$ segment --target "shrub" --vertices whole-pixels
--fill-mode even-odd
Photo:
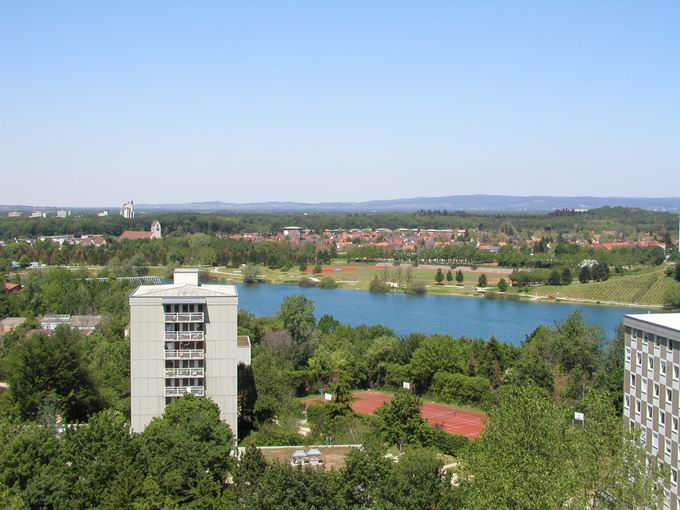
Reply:
[[[383,281],[379,279],[377,275],[373,279],[369,284],[369,291],[375,293],[386,293],[389,289],[388,285]]]
[[[320,288],[329,289],[336,288],[338,285],[332,276],[326,276],[321,279],[321,280],[318,285]]]
[[[428,291],[424,283],[419,281],[415,281],[410,284],[406,291],[407,293],[416,294],[424,294]]]
[[[489,400],[491,384],[486,378],[477,376],[467,376],[463,374],[457,373],[444,372],[440,371],[435,374],[430,387],[430,391],[437,397],[446,401],[468,404],[478,405]]]
[[[435,448],[441,451],[442,453],[456,457],[459,457],[465,448],[467,448],[470,442],[467,437],[457,434],[450,434],[441,429],[433,427],[428,427],[423,433],[423,445],[429,447]]]
[[[308,277],[303,277],[298,280],[298,285],[302,287],[315,287],[319,284],[316,281]]]

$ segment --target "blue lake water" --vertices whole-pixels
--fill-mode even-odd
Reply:
[[[457,337],[462,336],[485,338],[496,336],[499,340],[518,345],[540,324],[551,325],[564,320],[573,310],[580,310],[589,323],[600,325],[611,339],[625,314],[648,312],[643,308],[619,307],[521,301],[512,299],[496,299],[430,295],[416,296],[399,293],[377,294],[347,289],[330,289],[306,288],[290,285],[257,284],[253,285],[237,284],[239,295],[239,306],[261,316],[275,315],[284,297],[301,294],[314,301],[317,318],[328,313],[338,320],[355,326],[362,324],[382,324],[391,328],[400,335],[416,332],[429,334],[444,333]]]

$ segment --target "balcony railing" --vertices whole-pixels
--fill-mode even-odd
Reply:
[[[204,368],[169,368],[165,370],[165,377],[168,378],[189,377],[204,378]]]
[[[165,331],[165,341],[204,341],[204,331]]]
[[[165,396],[168,397],[183,396],[188,395],[201,396],[201,397],[205,395],[205,390],[203,386],[174,386],[172,387],[165,387]]]
[[[165,323],[200,323],[204,322],[204,312],[179,312],[177,313],[165,313]]]
[[[165,350],[165,359],[171,360],[176,359],[204,359],[204,350],[200,349],[194,349],[190,350]]]

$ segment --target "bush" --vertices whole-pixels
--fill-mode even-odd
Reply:
[[[369,291],[375,293],[386,293],[389,289],[388,285],[383,281],[379,279],[377,275],[373,279],[369,284]]]
[[[248,284],[253,283],[260,281],[260,269],[257,265],[251,264],[247,264],[242,270],[243,282]]]
[[[407,293],[416,294],[424,294],[428,291],[424,283],[419,281],[412,282],[406,291]]]
[[[318,285],[316,281],[308,277],[303,277],[298,280],[298,285],[302,287],[315,287]]]
[[[459,373],[441,372],[435,374],[430,387],[430,391],[438,398],[446,401],[467,404],[479,405],[489,400],[491,395],[490,391],[491,387],[490,383],[486,378],[477,376],[468,376]]]
[[[321,279],[321,280],[318,285],[320,288],[329,289],[336,288],[339,286],[338,285],[332,276],[326,276]]]
[[[470,442],[466,436],[448,433],[441,429],[433,427],[428,427],[423,434],[423,445],[429,447],[435,448],[441,451],[442,453],[456,457],[459,457],[465,448],[467,448]]]

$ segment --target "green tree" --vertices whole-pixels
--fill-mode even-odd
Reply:
[[[154,418],[139,437],[140,459],[146,477],[144,481],[144,492],[152,494],[159,492],[163,506],[183,506],[192,503],[198,507],[205,507],[211,499],[219,495],[225,489],[225,480],[234,467],[233,449],[235,445],[233,435],[228,425],[220,420],[220,412],[217,405],[209,399],[186,396],[167,406],[162,417]]]
[[[423,449],[413,449],[407,451],[400,457],[399,461],[389,472],[385,482],[381,485],[381,489],[376,507],[393,510],[441,510],[459,508],[461,503],[451,482],[451,474],[443,469],[443,462],[431,451]]]
[[[246,506],[256,492],[257,487],[267,468],[267,465],[264,456],[257,447],[250,445],[241,456],[234,477],[234,482],[239,504],[242,506]]]
[[[376,504],[383,486],[387,483],[387,478],[393,469],[392,462],[386,458],[384,449],[370,442],[362,448],[355,448],[348,453],[342,473],[345,495],[345,499],[352,508],[376,508]]]
[[[388,292],[389,288],[385,282],[378,277],[376,274],[369,284],[369,291],[373,293],[383,293]]]
[[[317,275],[322,274],[323,270],[322,271],[322,267],[320,264],[316,264],[313,268],[313,274]]]
[[[562,284],[566,285],[570,285],[571,284],[573,280],[573,276],[570,268],[564,268],[561,275]]]
[[[449,269],[446,274],[446,279],[448,283],[451,283],[453,281],[454,277],[453,278],[453,274]]]
[[[388,444],[398,446],[401,451],[408,444],[420,444],[421,439],[426,432],[427,426],[421,416],[421,399],[409,392],[400,391],[396,393],[393,400],[377,410],[378,426],[382,439]]]
[[[440,371],[457,372],[461,373],[464,372],[467,358],[461,343],[454,341],[449,335],[435,335],[425,338],[413,353],[410,365],[410,369],[419,392],[423,392],[427,390],[435,373]]]
[[[664,301],[665,305],[669,307],[669,308],[680,309],[680,285],[676,285],[669,289],[666,293],[664,297]]]
[[[560,271],[556,269],[552,271],[551,272],[548,278],[548,285],[550,285],[557,286],[562,284],[562,279]]]
[[[458,269],[456,272],[455,278],[458,285],[462,285],[464,280],[464,276],[462,270]]]
[[[483,273],[479,276],[478,281],[478,286],[482,288],[483,288],[487,286],[488,280],[486,274]]]
[[[438,269],[435,275],[435,280],[437,284],[442,284],[442,283],[444,279],[444,275],[440,267]]]
[[[247,264],[242,268],[243,282],[249,284],[258,282],[260,280],[261,272],[259,266],[252,264]]]
[[[52,334],[37,334],[29,335],[12,351],[12,372],[10,380],[12,398],[17,405],[23,418],[30,419],[36,418],[43,404],[50,398],[56,398],[59,411],[67,421],[83,421],[92,413],[101,410],[103,403],[90,372],[84,362],[82,348],[82,337],[77,331],[61,326]]]
[[[579,273],[579,282],[582,283],[587,283],[590,281],[591,277],[591,273],[590,269],[587,265],[583,265],[580,270]]]
[[[507,282],[504,278],[500,278],[500,279],[498,283],[498,290],[501,292],[506,292],[508,288],[508,286]]]
[[[310,339],[316,322],[314,316],[314,302],[301,295],[296,295],[285,298],[280,307],[279,314],[287,331],[289,332],[296,344],[304,343]]]

